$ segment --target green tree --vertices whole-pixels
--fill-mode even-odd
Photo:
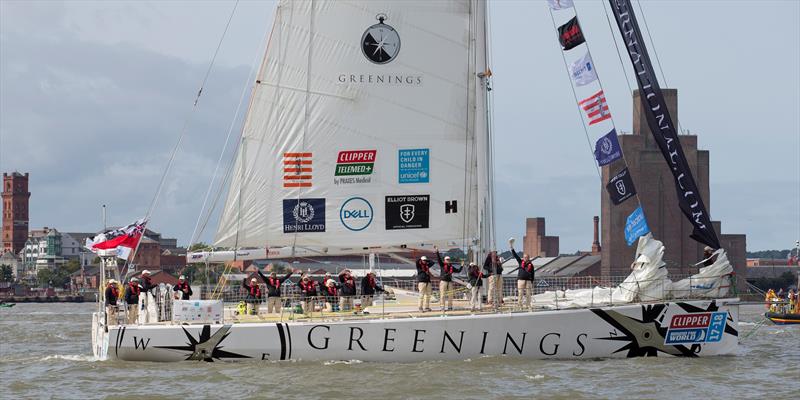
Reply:
[[[61,268],[63,269],[69,274],[73,273],[81,269],[80,261],[76,259],[71,259]]]
[[[0,266],[0,281],[5,282],[12,282],[13,280],[13,273],[12,269],[10,265],[3,264],[1,265]]]
[[[203,242],[199,242],[189,246],[188,251],[192,252],[193,251],[204,250],[212,248],[207,244]]]

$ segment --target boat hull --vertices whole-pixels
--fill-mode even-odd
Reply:
[[[800,324],[800,314],[782,313],[767,312],[765,315],[769,320],[776,324],[781,325],[796,324]]]
[[[692,357],[735,354],[738,344],[738,299],[656,303],[580,309],[453,316],[436,315],[412,318],[302,322],[217,324],[195,325],[138,325],[116,326],[96,330],[96,347],[109,358],[132,361],[233,360],[355,360],[385,362],[413,362],[431,360],[454,360],[496,355],[541,359],[582,359],[671,355]]]

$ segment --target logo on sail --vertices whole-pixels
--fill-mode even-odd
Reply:
[[[287,188],[308,187],[312,186],[312,152],[288,152],[283,154],[283,187]]]
[[[378,64],[385,64],[395,59],[399,53],[400,49],[400,37],[396,30],[390,25],[384,23],[384,20],[388,19],[385,14],[378,14],[376,17],[380,23],[373,25],[366,29],[361,39],[361,45],[362,51],[365,57],[372,62]]]
[[[371,183],[371,176],[373,172],[376,155],[376,150],[351,150],[347,151],[341,151],[338,153],[335,170],[334,184],[338,184]]]
[[[430,195],[398,195],[396,196],[386,196],[385,201],[385,217],[387,230],[406,229],[425,229],[429,227],[429,217]]]
[[[308,199],[283,199],[283,229],[284,233],[306,232],[325,232],[325,198],[310,198]]]
[[[429,183],[430,150],[426,148],[424,149],[401,149],[398,154],[399,166],[398,170],[399,174],[399,183]]]
[[[371,224],[373,217],[373,209],[371,205],[366,199],[359,197],[352,197],[344,202],[340,210],[340,221],[346,228],[352,231],[360,231],[365,229]]]

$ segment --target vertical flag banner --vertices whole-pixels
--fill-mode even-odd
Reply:
[[[627,218],[625,228],[625,238],[628,246],[630,246],[640,237],[650,232],[650,230],[641,206],[638,206]]]
[[[569,50],[585,42],[585,39],[582,33],[577,17],[571,19],[566,23],[558,28],[559,36],[559,42],[561,43],[563,50]]]
[[[591,56],[587,50],[587,53],[581,58],[572,63],[569,67],[570,76],[577,87],[588,85],[598,79]]]
[[[628,169],[627,167],[611,178],[606,186],[606,190],[608,191],[611,200],[614,205],[618,205],[636,194],[636,190]]]
[[[692,238],[715,249],[720,247],[719,241],[707,210],[690,169],[665,101],[631,5],[630,0],[609,0],[613,13],[627,49],[637,80],[645,116],[653,136],[674,178],[678,202],[682,212],[693,225]]]
[[[612,118],[602,90],[600,91],[586,99],[582,100],[579,104],[586,114],[589,121],[589,125],[591,125]]]
[[[548,0],[548,3],[551,9],[556,10],[564,9],[566,8],[570,8],[574,6],[573,1],[574,0]]]
[[[614,128],[610,132],[597,140],[594,153],[599,166],[607,165],[621,158],[622,158],[622,151],[618,141],[617,135]]]

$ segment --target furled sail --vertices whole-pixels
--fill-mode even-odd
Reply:
[[[273,28],[251,100],[215,242],[223,247],[290,247],[356,249],[431,245],[466,246],[478,243],[484,224],[479,221],[489,209],[487,153],[486,88],[485,4],[481,1],[379,1],[312,0],[308,1],[281,1],[277,7]]]

